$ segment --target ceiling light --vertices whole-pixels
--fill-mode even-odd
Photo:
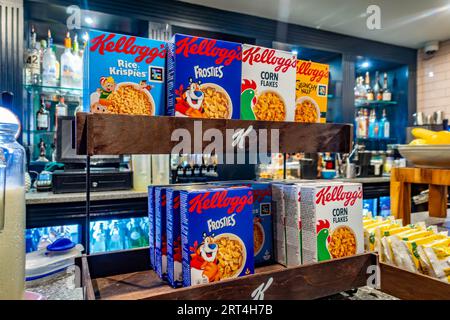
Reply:
[[[366,69],[370,67],[370,63],[367,61],[366,61],[362,63],[361,66],[362,68]]]

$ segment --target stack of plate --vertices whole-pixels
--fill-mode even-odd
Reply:
[[[398,145],[398,150],[403,157],[414,165],[418,167],[435,168],[450,168],[450,145]]]

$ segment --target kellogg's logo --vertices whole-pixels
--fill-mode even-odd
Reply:
[[[225,191],[215,192],[211,198],[210,197],[211,192],[206,192],[198,195],[193,198],[189,201],[189,213],[195,212],[199,214],[203,213],[204,210],[225,208],[229,207],[227,213],[229,214],[242,212],[242,211],[246,205],[253,205],[253,196],[250,190],[247,195],[230,197],[227,190],[223,190]]]
[[[91,39],[90,44],[90,51],[98,51],[99,55],[103,55],[107,52],[113,52],[126,54],[131,55],[135,55],[135,62],[140,62],[144,61],[148,64],[152,63],[156,58],[165,58],[166,54],[166,46],[162,43],[159,48],[155,47],[152,47],[135,45],[136,37],[130,36],[121,36],[117,39],[114,39],[116,35],[112,33],[108,34],[102,34],[96,37]]]
[[[361,188],[358,188],[358,190],[353,192],[345,192],[343,186],[339,186],[335,187],[328,186],[328,187],[323,188],[317,193],[316,198],[316,204],[320,204],[324,205],[328,202],[333,202],[344,201],[344,206],[350,205],[354,205],[357,199],[363,199],[363,194]]]
[[[288,58],[290,59],[284,57],[276,56],[277,50],[268,48],[264,48],[255,46],[253,46],[243,52],[242,62],[247,62],[252,66],[254,62],[259,63],[263,63],[267,64],[276,65],[274,71],[276,72],[280,71],[285,72],[289,70],[289,68],[296,68],[297,63],[297,59],[294,57]]]
[[[318,69],[316,68],[311,68],[312,64],[311,62],[301,61],[299,60],[297,64],[297,74],[303,75],[310,76],[310,81],[319,83],[323,78],[327,78],[329,77],[329,73],[328,68],[325,70]]]
[[[166,206],[166,194],[164,194],[166,193],[162,194],[161,198],[161,202],[160,205],[162,206]]]
[[[197,37],[186,37],[176,42],[176,54],[183,54],[187,59],[191,54],[196,55],[212,57],[216,57],[215,64],[223,64],[226,66],[230,65],[234,60],[241,61],[241,45],[236,45],[235,49],[221,48],[216,46],[217,41],[213,39],[205,39]],[[200,39],[203,39],[198,43],[196,42]]]
[[[266,196],[271,196],[271,188],[264,188],[266,189],[261,189],[253,190],[253,200],[256,202],[262,202]]]
[[[178,195],[174,197],[173,202],[173,209],[178,209],[180,206],[180,196]]]

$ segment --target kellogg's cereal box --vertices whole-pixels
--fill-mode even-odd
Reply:
[[[168,95],[167,99],[168,115],[185,117],[239,119],[240,113],[241,44],[237,43],[185,35],[175,34],[168,46]]]
[[[183,267],[183,286],[188,286],[219,281],[223,279],[234,278],[254,273],[253,246],[253,226],[252,219],[253,197],[251,188],[245,187],[234,187],[203,190],[181,191],[180,199],[181,203],[181,220]]]
[[[155,270],[155,265],[156,267],[155,260],[155,197],[155,187],[153,186],[149,186],[148,189],[148,208],[149,230],[149,243],[150,261],[150,265],[153,270]]]
[[[329,65],[317,63],[309,61],[298,60],[297,64],[296,83],[296,98],[295,121],[300,122],[306,122],[313,123],[320,122],[325,123],[326,121],[328,88],[329,74]]]
[[[155,271],[162,280],[167,280],[167,245],[166,222],[166,206],[167,202],[166,195],[166,187],[156,187],[155,190],[155,257]]]
[[[97,31],[90,31],[88,44],[84,54],[84,65],[83,102],[87,112],[150,115],[164,115],[165,99],[165,64],[167,48],[165,42],[113,33]]]
[[[284,204],[283,187],[283,183],[272,183],[272,199],[273,221],[273,225],[274,253],[275,261],[281,264],[286,265],[287,261],[286,256],[286,238],[285,217]]]
[[[250,120],[294,121],[295,89],[295,78],[297,59],[297,55],[291,53],[274,49],[244,44],[242,56],[242,76],[241,99],[241,119]]]
[[[180,202],[180,190],[193,190],[202,188],[206,188],[206,185],[190,185],[188,186],[181,186],[171,187],[166,189],[166,202],[167,220],[166,224],[167,238],[167,279],[170,285],[175,288],[182,286],[182,257],[181,234],[181,225]]]
[[[214,182],[213,184],[244,186],[251,187],[253,192],[253,225],[254,247],[254,256],[255,266],[266,264],[274,259],[273,248],[273,239],[272,202],[272,185],[268,182],[246,181],[226,181],[224,182]]]
[[[362,185],[357,183],[352,183],[330,184],[323,183],[319,184],[306,185],[301,187],[301,210],[302,230],[303,252],[303,262],[306,263],[316,262],[345,257],[361,253],[364,251],[364,242],[363,223],[362,204],[363,198]]]

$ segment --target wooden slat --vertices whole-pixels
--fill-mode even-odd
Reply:
[[[252,121],[240,120],[208,119],[197,119],[177,117],[157,117],[102,114],[77,114],[77,154],[100,155],[141,154],[170,154],[179,141],[171,141],[172,133],[177,129],[183,128],[189,131],[192,138],[191,151],[186,153],[203,153],[194,151],[194,140],[200,136],[200,140],[206,130],[211,129],[218,129],[226,140],[226,129],[246,129],[251,126],[257,131],[261,129],[267,129],[267,152],[279,151],[283,153],[306,152],[350,152],[352,140],[352,125],[342,124],[303,124],[291,122]],[[270,129],[279,129],[279,150],[271,150]],[[201,125],[201,129],[196,133],[193,125]],[[210,144],[210,141],[204,141],[202,148]],[[233,141],[226,141],[229,145]]]
[[[232,279],[210,284],[196,286],[185,288],[173,289],[159,279],[153,271],[142,272],[108,277],[94,280],[96,286],[98,290],[97,295],[103,299],[187,299],[191,300],[214,299],[252,299],[252,292],[263,284],[271,283],[264,293],[264,299],[314,299],[331,295],[347,290],[366,285],[368,275],[367,268],[377,263],[375,254],[363,254],[357,256],[291,268],[285,268],[279,265],[268,266],[258,270],[256,274],[236,279]]]
[[[414,273],[392,266],[380,262],[380,269],[381,291],[382,291],[398,298],[408,300],[450,300],[450,285],[433,278],[419,274]]]
[[[450,170],[444,169],[420,168],[392,168],[391,174],[391,178],[397,181],[411,183],[450,186]]]
[[[447,192],[448,186],[429,185],[429,206],[428,204],[429,212],[429,216],[432,217],[445,218],[447,215]]]

